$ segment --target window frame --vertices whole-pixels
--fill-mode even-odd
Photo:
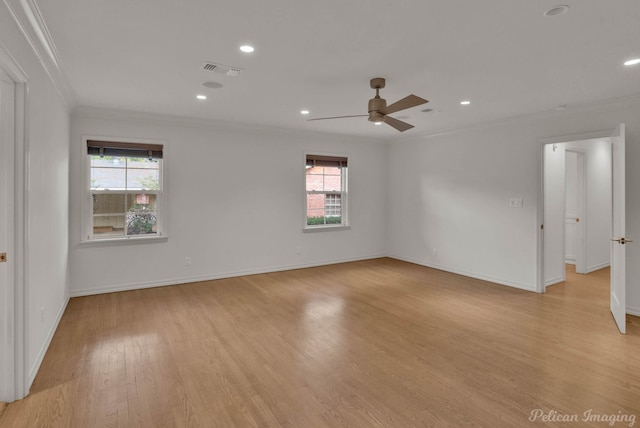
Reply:
[[[83,178],[81,204],[81,219],[80,223],[81,229],[80,244],[119,244],[164,241],[168,240],[167,219],[166,207],[168,207],[167,179],[168,175],[167,161],[168,155],[168,142],[163,140],[82,135],[81,151],[83,172]],[[152,234],[99,237],[94,237],[93,222],[93,192],[91,186],[91,157],[87,152],[87,141],[99,141],[123,143],[162,145],[163,154],[159,170],[159,189],[149,191],[144,193],[156,195],[156,233]],[[103,194],[121,193],[119,191],[98,191]],[[122,194],[126,195],[133,193],[123,191]]]
[[[309,151],[304,153],[302,165],[303,165],[303,190],[304,194],[303,199],[303,232],[312,232],[327,231],[346,230],[351,229],[349,220],[348,199],[348,181],[350,156],[346,154],[326,153],[318,151]],[[309,156],[327,157],[347,160],[347,166],[341,168],[341,179],[342,189],[339,191],[307,191],[307,160]],[[341,207],[341,223],[337,224],[329,224],[307,225],[307,210],[308,204],[307,199],[309,194],[329,194],[340,195]],[[325,201],[325,211],[326,209],[326,199]]]

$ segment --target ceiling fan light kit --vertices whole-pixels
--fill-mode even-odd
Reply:
[[[376,94],[374,98],[370,99],[368,103],[368,115],[355,115],[328,117],[309,119],[309,121],[354,117],[368,117],[369,121],[378,124],[383,122],[391,126],[397,130],[403,132],[414,127],[413,125],[407,123],[387,115],[393,113],[427,103],[427,100],[412,94],[405,97],[388,106],[385,99],[381,98],[378,91],[386,86],[386,82],[384,78],[377,77],[370,80],[370,84],[371,88],[376,90]]]

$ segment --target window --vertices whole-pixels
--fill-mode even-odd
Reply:
[[[346,199],[347,191],[347,157],[341,157],[314,155],[306,155],[306,224],[307,228],[331,225],[347,225]]]
[[[90,171],[88,184],[90,197],[89,223],[87,239],[101,239],[126,238],[134,236],[161,236],[160,224],[160,202],[162,195],[162,168],[163,146],[159,144],[130,143],[87,140],[87,159]]]

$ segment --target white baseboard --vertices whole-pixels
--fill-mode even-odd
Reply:
[[[70,297],[76,297],[101,294],[150,288],[213,280],[243,276],[306,268],[373,259],[387,257],[384,253],[366,256],[353,258],[326,260],[311,263],[288,265],[262,268],[211,274],[196,276],[190,276],[143,282],[124,284],[95,288],[71,290]]]
[[[42,345],[39,351],[35,361],[28,374],[28,381],[27,392],[32,384],[36,376],[51,342],[60,322],[63,315],[69,302],[69,297],[67,297],[64,303],[61,307],[54,320],[48,333],[45,341]]]
[[[490,276],[448,267],[421,260],[414,259],[396,255],[388,255],[387,257],[420,265],[427,267],[461,275],[494,283],[528,291],[537,293],[535,284],[527,284]]]
[[[594,272],[596,271],[610,266],[610,262],[605,262],[603,263],[602,263],[587,267],[587,274],[590,273]]]
[[[565,281],[566,280],[564,277],[560,276],[560,277],[553,278],[545,281],[545,287],[551,286]]]
[[[626,312],[627,314],[635,316],[640,317],[640,308],[635,308],[627,306],[626,308]]]

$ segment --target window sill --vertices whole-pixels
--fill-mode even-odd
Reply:
[[[325,232],[343,230],[350,230],[352,226],[346,225],[328,225],[326,226],[315,226],[303,228],[303,233]]]
[[[115,238],[109,238],[88,240],[80,241],[78,245],[85,246],[114,246],[125,245],[144,244],[148,244],[168,241],[168,236],[147,236],[143,237],[137,237]]]

